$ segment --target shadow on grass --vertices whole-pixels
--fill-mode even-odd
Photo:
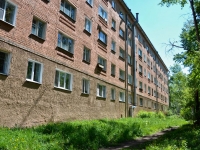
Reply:
[[[200,126],[196,126],[189,124],[185,125],[184,125],[176,130],[169,131],[165,134],[159,138],[155,140],[151,141],[141,144],[136,147],[127,148],[127,150],[130,149],[186,149],[199,150],[200,148]]]
[[[48,135],[56,135],[57,140],[61,143],[59,143],[61,149],[85,149],[83,150],[90,149],[98,149],[102,147],[105,147],[113,145],[129,140],[133,139],[133,137],[140,136],[141,132],[139,124],[133,123],[126,123],[118,121],[113,120],[109,120],[109,121],[105,119],[106,120],[98,120],[90,122],[74,122],[64,123],[50,124],[43,126],[38,127],[35,129],[37,133]]]

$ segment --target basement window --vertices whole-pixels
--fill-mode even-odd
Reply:
[[[0,51],[0,74],[8,75],[9,71],[10,62],[11,54],[9,53],[7,53]]]

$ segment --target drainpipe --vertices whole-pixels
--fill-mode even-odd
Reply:
[[[133,80],[132,89],[133,105],[136,106],[137,106],[137,102],[136,91],[137,86],[136,79],[136,62],[135,51],[136,53],[135,44],[135,26],[137,25],[138,21],[138,17],[139,13],[136,13],[136,19],[133,24],[132,27],[132,48],[131,52],[132,66],[133,67],[132,70],[132,82]]]
[[[126,57],[125,62],[125,117],[128,117],[129,116],[128,105],[128,29],[127,24],[128,20],[128,16],[126,13],[125,20],[125,59]]]

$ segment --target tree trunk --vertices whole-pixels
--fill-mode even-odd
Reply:
[[[196,124],[200,125],[200,110],[199,112],[200,108],[199,105],[200,107],[199,99],[198,88],[195,93],[195,98],[196,108],[195,117],[196,115],[196,120],[195,124]]]
[[[194,7],[194,1],[193,0],[189,0],[190,2],[190,4],[192,12],[194,23],[196,31],[196,37],[198,42],[200,42],[200,37],[199,33],[198,24],[196,16],[196,13]]]

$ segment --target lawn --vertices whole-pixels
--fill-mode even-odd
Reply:
[[[58,150],[81,149],[85,150],[98,149],[104,147],[115,145],[122,142],[134,139],[141,136],[148,135],[172,126],[181,126],[188,123],[186,121],[178,117],[165,117],[161,115],[146,116],[145,115],[135,118],[109,119],[96,120],[84,121],[76,121],[61,123],[54,123],[40,126],[36,127],[28,128],[20,129],[22,128],[0,128],[0,150]]]

